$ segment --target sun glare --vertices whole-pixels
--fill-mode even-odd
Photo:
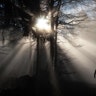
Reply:
[[[51,31],[51,25],[50,20],[47,19],[43,17],[39,18],[38,18],[35,26],[37,30],[41,32],[42,31],[43,32],[50,33]]]

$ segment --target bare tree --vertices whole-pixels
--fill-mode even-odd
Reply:
[[[58,29],[62,31],[63,33],[61,34],[69,33],[74,34],[73,30],[76,25],[80,24],[80,22],[85,20],[88,17],[86,13],[84,12],[84,8],[81,6],[85,6],[85,9],[89,7],[90,0],[85,1],[83,0],[26,0],[4,0],[5,8],[5,24],[7,24],[13,21],[11,20],[15,18],[16,19],[15,21],[18,21],[22,26],[24,30],[28,33],[26,30],[28,30],[29,27],[31,30],[31,26],[35,24],[33,23],[36,21],[32,21],[30,24],[30,21],[34,19],[35,16],[37,18],[40,14],[44,14],[46,17],[50,11],[51,23],[51,27],[54,34],[51,37],[50,35],[51,48],[52,58],[55,57],[54,60],[56,62],[55,60],[57,60],[56,58],[57,46],[56,48],[57,40],[57,33]],[[38,36],[34,31],[32,31],[34,36],[38,38]],[[80,10],[83,10],[83,11],[80,12]],[[15,13],[12,12],[16,11],[15,12]],[[18,23],[18,22],[14,22],[16,23]],[[10,10],[11,12],[8,11]],[[68,32],[65,31],[67,30]],[[12,18],[10,18],[11,16]],[[64,36],[66,36],[65,34]]]

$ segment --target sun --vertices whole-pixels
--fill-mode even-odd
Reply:
[[[35,27],[38,31],[48,33],[52,32],[51,29],[51,21],[48,19],[44,17],[39,17],[36,22]]]

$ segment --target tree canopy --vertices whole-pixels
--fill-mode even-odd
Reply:
[[[33,17],[33,21],[35,16],[36,17],[40,15],[41,14],[48,15],[48,12],[51,12],[53,23],[52,22],[52,26],[54,22],[57,26],[60,25],[58,28],[60,28],[61,25],[64,25],[63,32],[67,27],[68,31],[70,29],[72,30],[74,26],[78,25],[81,21],[83,21],[87,18],[91,19],[92,20],[96,18],[96,1],[94,0],[0,0],[0,9],[1,7],[0,13],[1,11],[0,16],[0,18],[2,18],[4,19],[0,19],[2,23],[3,22],[6,22],[4,23],[3,23],[5,27],[11,24],[11,23],[17,25],[15,24],[19,25],[26,26],[27,23],[27,26],[29,22]],[[17,24],[18,22],[21,24]]]

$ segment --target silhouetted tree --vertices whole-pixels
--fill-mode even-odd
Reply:
[[[53,48],[50,48],[55,50],[51,52],[52,56],[52,58],[57,56],[56,54],[57,50],[56,46],[57,40],[57,31],[58,25],[64,25],[64,28],[72,31],[72,27],[74,30],[74,26],[79,24],[79,23],[87,18],[87,15],[85,14],[77,14],[79,15],[71,14],[72,13],[68,14],[64,13],[64,11],[62,11],[62,7],[66,6],[66,4],[71,4],[69,5],[73,4],[72,6],[78,11],[76,8],[76,4],[78,3],[82,5],[82,4],[84,0],[3,0],[3,2],[5,5],[4,9],[5,15],[5,24],[6,26],[10,24],[10,22],[17,23],[18,20],[19,22],[22,26],[24,31],[24,36],[26,35],[28,36],[30,30],[32,31],[36,38],[36,33],[32,30],[31,29],[32,24],[35,21],[32,21],[32,23],[28,23],[32,20],[32,18],[36,17],[37,18],[40,14],[44,14],[47,15],[50,11],[51,13],[51,27],[54,32],[53,36],[51,37],[50,42],[52,43],[51,46],[51,47]],[[56,60],[58,59],[54,58],[54,60],[56,63],[55,59]],[[13,22],[15,17],[15,20],[16,18],[15,22]],[[87,5],[85,4],[85,6],[89,6]],[[69,10],[71,10],[70,8]],[[19,18],[21,19],[18,19]],[[38,35],[37,36],[38,38]]]

